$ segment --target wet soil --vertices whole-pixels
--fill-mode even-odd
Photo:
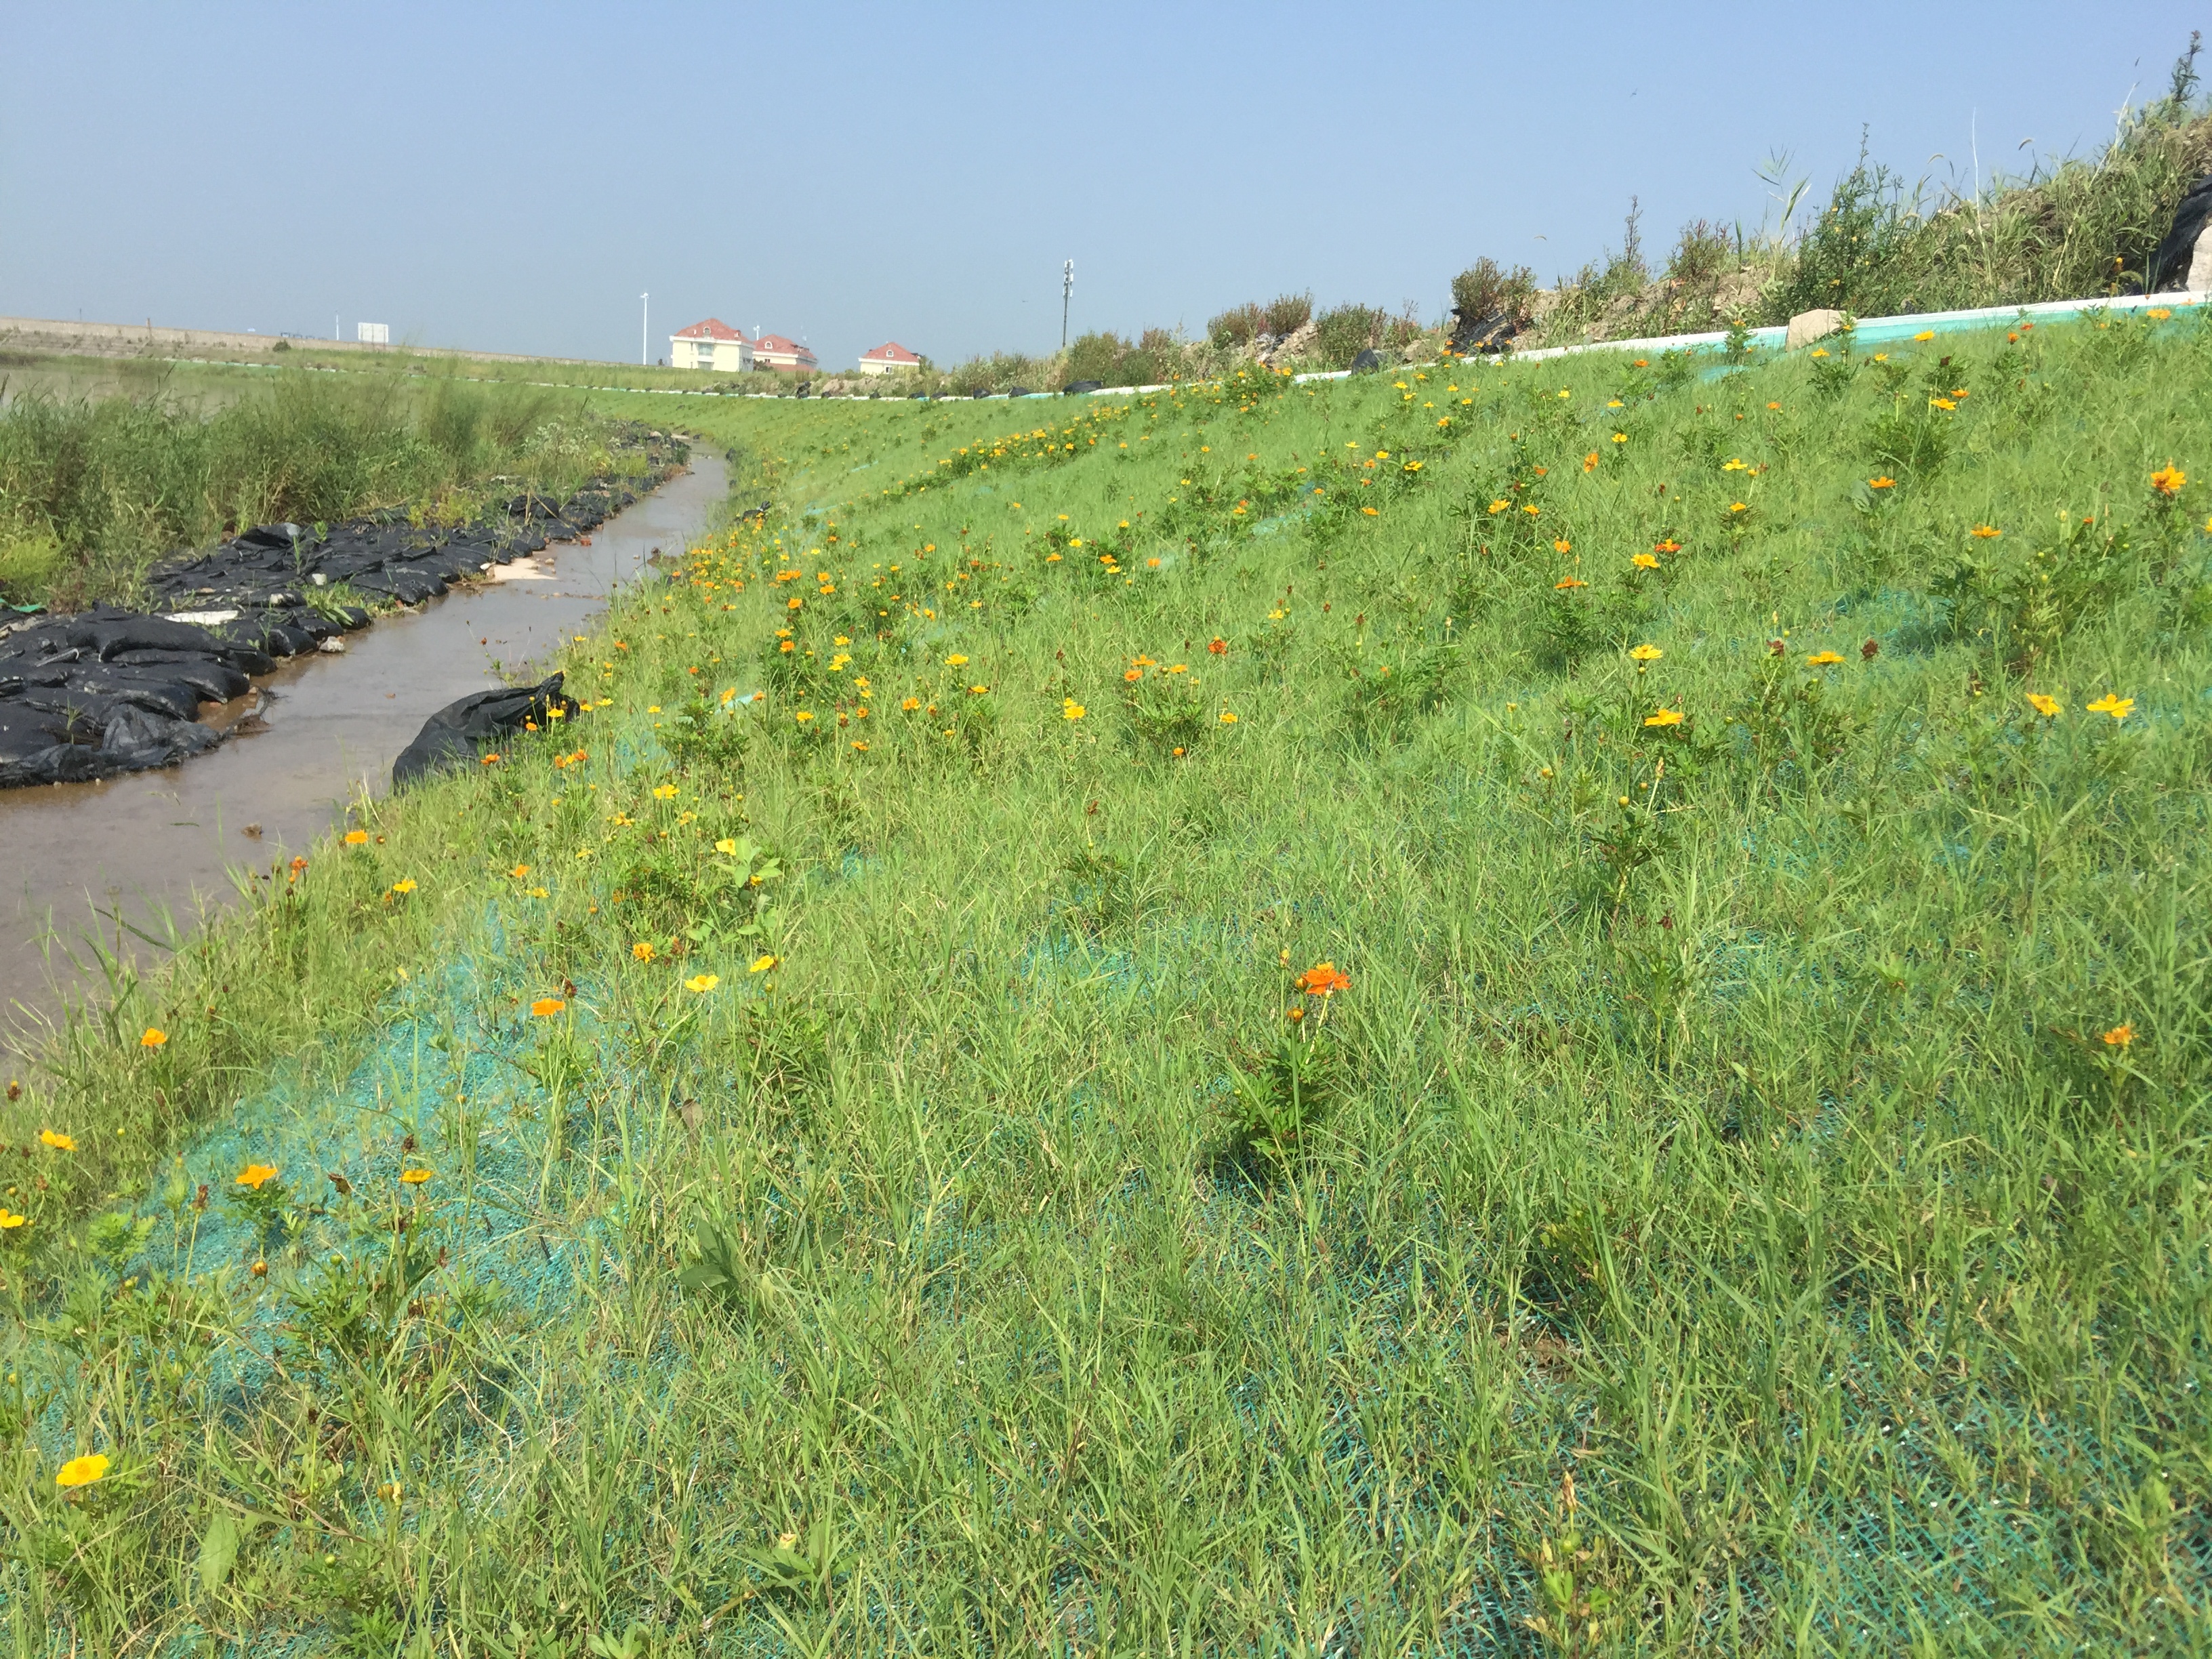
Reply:
[[[471,693],[521,680],[599,611],[617,584],[647,576],[653,552],[679,553],[702,531],[726,494],[726,466],[709,448],[695,447],[688,471],[598,527],[586,544],[562,542],[498,569],[499,579],[461,589],[346,637],[343,654],[310,653],[287,662],[231,704],[204,706],[202,720],[234,734],[220,749],[177,766],[99,781],[0,793],[0,1062],[21,1066],[69,999],[103,982],[92,940],[149,967],[171,929],[187,938],[204,911],[231,901],[248,872],[286,862],[341,819],[347,802],[389,789],[391,763],[435,711]]]

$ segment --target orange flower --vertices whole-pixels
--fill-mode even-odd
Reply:
[[[561,1013],[565,1010],[566,1004],[563,1000],[553,998],[541,998],[532,1002],[530,1012],[534,1017],[549,1017]]]
[[[1565,538],[1555,538],[1553,544],[1555,551],[1564,556],[1571,551],[1571,542]]]
[[[1868,482],[1869,489],[1885,489],[1895,487],[1895,479],[1886,475],[1871,477]]]
[[[2150,477],[2151,488],[2160,495],[2170,500],[2176,496],[2186,481],[2186,476],[2170,462],[2165,467],[2152,473]]]
[[[143,1034],[140,1042],[142,1048],[155,1049],[164,1046],[168,1040],[167,1035],[159,1029],[149,1027]]]
[[[1680,550],[1680,544],[1669,538],[1655,544],[1654,551],[1662,554],[1673,554]]]
[[[649,963],[653,960],[656,953],[653,945],[648,942],[640,941],[633,945],[632,952],[635,958],[641,963]]]
[[[364,830],[356,829],[346,833],[343,839],[343,844],[349,846],[358,846],[366,844],[368,840],[368,835]]]
[[[1349,988],[1351,981],[1348,976],[1338,970],[1333,962],[1323,962],[1309,969],[1294,981],[1299,990],[1309,994],[1317,994],[1326,997]]]
[[[1134,683],[1142,679],[1142,670],[1132,668],[1125,672],[1123,678],[1125,682]]]
[[[278,1172],[276,1166],[260,1164],[252,1164],[246,1167],[235,1178],[235,1184],[258,1191],[268,1182],[275,1177]]]
[[[1585,581],[1572,576],[1568,576],[1555,583],[1555,591],[1566,591],[1583,587],[1588,585]]]
[[[1973,526],[1970,532],[1974,538],[1984,539],[1996,538],[2002,534],[2001,531],[1991,526],[1984,524]]]
[[[2130,1024],[2123,1023],[2102,1033],[2101,1041],[2109,1047],[2124,1049],[2133,1042],[2135,1036]]]
[[[1599,464],[1600,457],[1598,452],[1590,452],[1584,457],[1583,468],[1586,473],[1594,471]]]

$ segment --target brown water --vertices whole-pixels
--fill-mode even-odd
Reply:
[[[644,575],[654,551],[681,552],[704,528],[727,490],[720,456],[695,447],[690,470],[599,527],[587,544],[562,543],[501,570],[506,579],[463,589],[347,637],[345,653],[293,659],[236,703],[203,710],[210,725],[245,726],[216,750],[175,767],[94,783],[0,791],[0,1061],[22,1061],[68,1000],[102,983],[93,939],[144,966],[160,954],[152,941],[190,933],[205,910],[231,901],[245,869],[288,860],[340,820],[348,802],[389,789],[391,763],[434,711],[470,693],[520,680],[597,614],[617,584]]]

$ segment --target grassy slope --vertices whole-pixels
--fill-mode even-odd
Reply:
[[[2212,335],[2115,324],[1863,366],[1836,389],[1805,359],[1680,385],[1613,357],[1067,408],[688,407],[790,510],[693,556],[682,582],[630,596],[568,666],[605,700],[580,726],[370,813],[366,830],[56,1054],[57,1079],[12,1106],[11,1388],[6,1594],[19,1651],[185,1625],[392,1652],[406,1620],[438,1625],[438,1651],[555,1653],[640,1619],[662,1652],[1092,1650],[1479,1652],[1575,1607],[1574,1648],[1901,1649],[2059,1650],[2207,1641],[2204,1127],[2204,492],[2158,496],[2151,470],[2206,454]],[[107,1193],[145,1191],[143,1243],[107,1223],[107,1266],[53,1243]],[[76,1503],[56,1495],[57,1458],[100,1449],[117,1468]],[[241,1161],[279,1166],[270,1216],[224,1200]],[[205,1541],[258,1516],[228,1575],[199,1571]],[[1351,977],[1327,1005],[1288,981],[1322,960]]]

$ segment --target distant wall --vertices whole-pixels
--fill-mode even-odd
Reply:
[[[282,337],[151,325],[0,317],[0,350],[112,357],[157,356],[270,357]],[[327,340],[310,337],[289,339],[290,348],[322,353],[395,354],[511,362],[583,362],[591,361],[414,345],[371,346],[351,340]]]

